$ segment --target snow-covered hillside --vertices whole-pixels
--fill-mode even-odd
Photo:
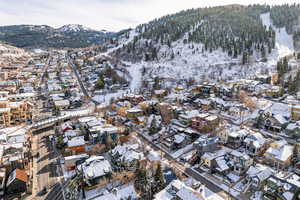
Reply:
[[[275,50],[273,50],[272,54],[269,58],[269,62],[270,64],[274,64],[281,58],[288,55],[292,54],[294,51],[294,49],[293,36],[288,34],[286,30],[286,28],[277,28],[273,25],[270,17],[270,13],[266,13],[261,15],[261,19],[263,24],[264,25],[268,28],[271,27],[275,30],[276,34],[276,39]]]
[[[276,71],[276,64],[279,59],[294,52],[292,36],[287,34],[285,28],[278,29],[274,27],[270,19],[270,13],[261,14],[261,19],[264,25],[268,27],[270,26],[276,31],[275,47],[270,54],[267,54],[267,62],[261,62],[261,51],[254,51],[253,57],[251,56],[249,64],[245,65],[241,65],[241,55],[234,59],[221,49],[210,52],[204,50],[204,45],[200,43],[187,43],[183,41],[187,39],[188,33],[180,39],[171,43],[171,45],[156,43],[154,47],[157,49],[157,58],[153,61],[142,61],[135,63],[128,62],[123,61],[123,65],[127,72],[126,73],[116,68],[120,76],[125,77],[130,81],[130,90],[118,91],[117,93],[106,95],[106,99],[97,99],[101,102],[108,102],[111,97],[116,97],[125,93],[138,91],[142,85],[142,81],[155,78],[156,77],[172,80],[194,80],[198,82],[207,81],[215,82],[220,81],[225,81],[254,78],[258,74],[270,74]],[[138,36],[138,31],[132,30],[127,37],[120,38],[117,46],[110,48],[107,52],[97,55],[100,56],[105,56],[110,58],[114,53],[114,52],[133,41],[135,36]],[[139,48],[146,43],[145,39],[142,39],[137,42],[136,46]]]
[[[259,55],[255,53],[256,57],[252,58],[251,64],[247,65],[241,65],[241,56],[234,60],[221,50],[217,50],[212,52],[203,51],[203,44],[184,44],[183,39],[173,42],[170,49],[167,45],[159,46],[158,61],[134,63],[125,63],[130,66],[128,70],[132,76],[131,89],[135,90],[140,87],[142,79],[145,79],[149,77],[153,78],[157,76],[161,78],[174,79],[178,80],[181,79],[193,79],[197,81],[203,81],[208,80],[212,81],[229,80],[234,80],[244,78],[250,78],[258,74],[268,74],[275,71],[275,65],[279,59],[294,52],[293,39],[291,35],[287,34],[285,28],[279,28],[274,27],[270,19],[270,13],[261,14],[262,23],[268,27],[270,26],[276,31],[276,43],[275,48],[268,56],[268,62],[264,63],[258,61]],[[141,76],[141,69],[146,69],[145,77]],[[125,43],[120,42],[119,46],[121,46]]]

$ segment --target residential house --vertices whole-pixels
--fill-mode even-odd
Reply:
[[[174,134],[173,143],[173,149],[179,149],[184,147],[190,143],[191,141],[191,140],[190,136],[183,133],[175,135]]]
[[[198,99],[194,102],[196,102],[201,110],[206,111],[210,110],[212,108],[211,103],[209,100],[205,99]]]
[[[61,110],[68,109],[70,105],[70,101],[66,99],[67,100],[60,100],[54,101],[54,106],[59,109]]]
[[[286,134],[287,134],[291,136],[299,138],[300,136],[300,121],[298,121],[294,123],[289,123],[286,128],[285,130]]]
[[[266,162],[277,168],[284,169],[282,168],[286,168],[290,166],[292,160],[294,147],[293,146],[288,144],[285,140],[279,140],[281,141],[276,141],[270,144],[270,146],[267,150],[264,155],[265,161]]]
[[[17,82],[13,81],[0,81],[0,90],[3,91],[8,91],[10,93],[14,93],[16,92],[18,87],[19,87],[19,84]]]
[[[206,167],[212,172],[217,172],[217,173],[225,175],[226,174],[230,171],[230,168],[228,164],[226,154],[228,153],[225,151],[221,150],[213,153],[208,152],[204,153],[202,157],[201,156],[201,161],[205,167]]]
[[[143,115],[143,110],[142,110],[138,108],[131,108],[133,109],[129,109],[125,112],[127,113],[127,117],[131,119],[136,119],[141,116]]]
[[[64,169],[67,171],[71,171],[76,169],[76,166],[78,162],[86,160],[88,158],[89,158],[88,154],[79,154],[77,155],[68,156],[63,158],[62,157],[64,164]]]
[[[250,167],[247,172],[246,171],[247,176],[246,178],[247,182],[251,182],[251,189],[255,190],[256,191],[260,189],[263,185],[264,181],[270,177],[274,172],[273,171],[270,167],[261,164],[257,164],[255,165]]]
[[[14,94],[8,95],[8,99],[11,101],[25,101],[23,100],[30,101],[34,101],[35,93],[30,92],[28,93],[24,93]]]
[[[197,130],[202,133],[207,133],[213,131],[219,124],[219,119],[216,115],[212,115],[205,113],[201,113],[203,114],[199,114],[192,118],[191,122],[191,126],[192,128]]]
[[[234,150],[229,153],[229,157],[231,165],[232,169],[233,167],[233,172],[238,175],[240,175],[246,172],[248,169],[253,163],[253,159],[248,156],[247,154],[239,152],[239,151]]]
[[[137,144],[123,144],[125,145],[120,145],[116,146],[112,151],[111,149],[112,162],[114,162],[116,166],[124,167],[127,169],[135,169],[135,167],[137,167],[139,162],[144,159],[144,155],[139,149],[139,145]]]
[[[232,98],[234,95],[234,88],[232,84],[230,85],[222,85],[224,84],[221,85],[217,87],[218,93],[218,94],[220,97],[224,97],[227,98],[225,97]]]
[[[6,193],[9,194],[16,194],[25,192],[27,190],[28,176],[24,170],[19,169],[15,169],[15,170],[11,172],[8,178],[6,185]]]
[[[206,96],[207,97],[214,93],[215,89],[215,84],[213,84],[205,83],[201,85],[197,85],[196,87],[198,91],[199,91],[202,96]]]
[[[124,199],[136,200],[138,199],[138,195],[135,190],[135,188],[133,184],[128,184],[130,185],[124,185],[120,187],[116,188],[113,188],[111,192],[103,195],[96,198],[98,200],[126,200]]]
[[[85,153],[85,149],[86,143],[85,144],[84,136],[77,136],[73,137],[69,139],[67,139],[67,150],[71,151],[73,155],[74,154],[78,154]]]
[[[247,130],[243,129],[239,130],[235,130],[237,131],[231,130],[226,130],[219,133],[219,137],[220,137],[222,142],[227,146],[234,149],[238,148],[243,145],[244,140],[247,136],[250,133]]]
[[[247,154],[253,156],[261,156],[266,151],[269,146],[270,142],[270,140],[266,139],[261,133],[257,132],[250,134],[244,139],[245,149]]]
[[[165,97],[168,93],[166,90],[162,89],[158,90],[154,90],[154,95],[153,93],[154,97],[159,98]]]
[[[300,120],[300,105],[294,105],[296,106],[292,106],[291,117],[291,119],[296,121]]]
[[[270,107],[264,110],[264,114],[262,125],[263,123],[264,128],[271,131],[280,132],[288,122],[291,116],[291,109],[289,105],[281,103],[273,103]]]
[[[202,185],[199,186],[199,190],[196,190],[192,188],[192,184],[191,187],[186,185],[186,184],[181,181],[176,179],[171,182],[167,187],[158,193],[154,195],[154,200],[224,200],[223,198],[216,193],[213,192],[206,187]]]
[[[289,200],[293,200],[300,199],[300,190],[299,177],[295,175],[291,175],[291,177],[284,177],[286,178],[275,176],[276,175],[272,175],[266,179],[263,188],[263,198],[266,199],[276,199]]]
[[[193,145],[197,151],[198,155],[200,155],[200,156],[206,152],[214,152],[221,148],[218,146],[219,138],[217,137],[208,137],[205,135],[202,136],[200,136],[193,144]]]
[[[268,90],[265,91],[266,96],[274,98],[278,98],[282,96],[283,94],[282,90],[283,91],[284,91],[282,87],[278,86],[271,85],[273,86],[270,86]]]
[[[141,95],[128,94],[124,96],[123,99],[126,100],[135,105],[139,104],[141,102],[145,101],[144,97]]]
[[[91,157],[85,160],[85,162],[78,166],[77,165],[77,170],[80,172],[82,172],[84,177],[84,181],[90,186],[95,185],[101,182],[102,179],[108,176],[112,173],[112,169],[111,165],[108,160],[101,156],[91,156]]]

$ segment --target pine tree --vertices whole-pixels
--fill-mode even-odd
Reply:
[[[153,88],[156,90],[160,89],[160,80],[158,76],[157,75],[154,79],[154,83]]]
[[[236,47],[234,47],[234,53],[233,58],[237,58],[238,54],[238,51]]]
[[[98,79],[95,85],[95,88],[98,89],[104,89],[105,85],[104,78],[102,74],[100,74]]]
[[[248,64],[248,56],[247,52],[244,52],[242,58],[242,63],[244,66],[247,62]]]
[[[154,117],[151,122],[149,130],[150,135],[152,135],[158,132],[159,131],[159,127],[158,127],[156,118]]]
[[[261,56],[263,59],[266,55],[266,53],[264,45],[262,45],[261,50]]]
[[[175,55],[174,54],[173,50],[171,53],[171,57],[169,57],[173,60]]]
[[[157,51],[155,47],[153,47],[151,52],[152,58],[152,60],[157,59]]]
[[[160,191],[165,188],[166,185],[163,173],[161,166],[161,165],[162,164],[158,163],[156,171],[154,176],[155,188],[156,192]]]
[[[146,169],[142,168],[138,168],[135,173],[136,180],[135,181],[135,186],[137,189],[138,190],[144,193],[148,191],[147,190],[149,186],[149,182]]]
[[[283,66],[283,71],[284,73],[288,72],[288,64],[287,57],[284,57],[283,59],[282,68]]]

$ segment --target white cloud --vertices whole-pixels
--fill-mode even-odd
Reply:
[[[96,29],[104,29],[116,31],[122,29],[130,27],[134,27],[139,24],[144,23],[161,16],[174,13],[184,9],[209,6],[223,5],[236,3],[243,4],[265,3],[272,4],[276,4],[291,3],[291,0],[242,0],[238,1],[228,0],[215,0],[211,1],[197,0],[87,0],[8,0],[0,0],[0,25],[23,24],[45,24],[57,27],[67,24],[81,24]]]

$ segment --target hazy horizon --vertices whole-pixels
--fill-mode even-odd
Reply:
[[[263,0],[254,0],[250,1],[246,0],[242,1],[222,0],[217,0],[210,2],[202,2],[199,0],[188,0],[184,1],[176,0],[106,0],[89,0],[89,2],[82,0],[59,0],[61,1],[41,0],[0,0],[0,26],[11,25],[48,25],[57,28],[67,24],[80,24],[93,29],[98,30],[118,31],[124,29],[136,27],[138,25],[166,15],[171,14],[187,9],[212,6],[219,6],[233,4],[240,4],[244,5],[255,4],[267,4],[272,5],[300,3],[298,1],[280,0],[273,0],[269,1]]]

